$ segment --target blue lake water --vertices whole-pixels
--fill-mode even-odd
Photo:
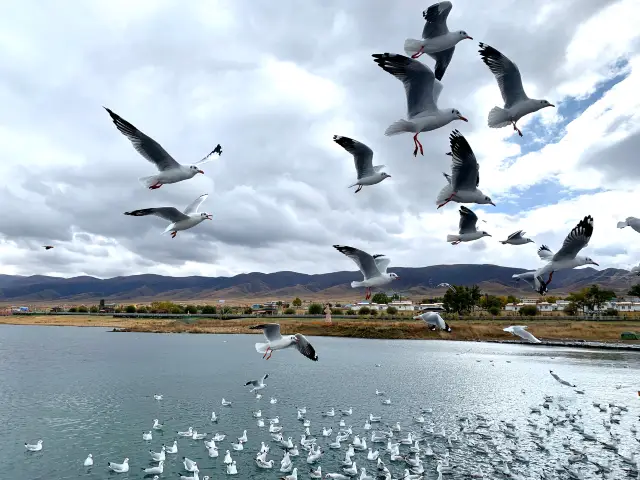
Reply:
[[[394,443],[413,430],[441,456],[448,452],[451,465],[457,466],[445,478],[469,478],[468,473],[479,464],[489,478],[501,478],[502,461],[516,450],[530,458],[530,464],[512,458],[508,465],[516,478],[537,479],[544,468],[557,478],[568,478],[567,473],[555,473],[556,462],[565,463],[572,454],[561,442],[568,436],[574,449],[584,448],[588,459],[611,464],[616,479],[626,478],[632,467],[621,458],[640,450],[633,428],[640,430],[640,353],[516,345],[452,342],[310,338],[320,359],[314,363],[293,350],[275,352],[268,362],[252,346],[261,336],[112,333],[102,328],[0,326],[0,477],[28,479],[143,479],[142,467],[151,466],[149,453],[173,442],[176,432],[192,426],[200,432],[227,434],[227,438],[218,444],[221,456],[210,460],[202,441],[178,438],[178,455],[168,454],[162,479],[188,475],[181,464],[183,455],[198,462],[202,476],[225,477],[224,452],[246,428],[248,440],[243,451],[231,453],[238,466],[237,479],[278,478],[282,449],[272,440],[267,428],[259,428],[251,412],[261,408],[264,419],[279,416],[285,439],[290,435],[298,446],[304,429],[296,417],[296,406],[306,406],[311,432],[325,452],[320,462],[323,473],[340,472],[346,449],[331,450],[326,447],[336,436],[340,415],[329,419],[320,415],[329,409],[353,408],[353,415],[344,418],[355,434],[364,435],[369,446],[383,451],[386,445],[370,443],[371,432],[362,431],[368,414],[382,415],[381,429],[399,422],[403,429],[392,438]],[[462,432],[457,416],[478,413],[490,420],[493,441]],[[261,471],[253,462],[261,442],[270,443],[274,469]],[[428,426],[456,433],[460,440],[449,449],[445,439],[431,437],[421,430]],[[264,374],[270,373],[259,401],[243,384]],[[601,478],[592,462],[582,460],[571,466],[588,478]],[[376,462],[368,461],[365,452],[355,452],[356,468],[366,467],[368,475],[376,475]],[[130,473],[114,474],[107,470],[107,461],[121,462],[127,456],[130,460]],[[292,459],[300,479],[309,477],[305,451],[300,448],[300,456]],[[550,416],[557,418],[581,411],[579,419],[546,430]],[[164,433],[153,431],[153,441],[143,441],[142,432],[150,430],[154,417],[165,423]],[[395,478],[403,477],[404,462],[390,462],[388,453],[381,456]],[[586,391],[583,396],[553,380],[549,369]],[[501,420],[517,424],[515,438],[506,438],[498,429]],[[612,417],[611,407],[602,413],[592,402],[627,406],[628,410]],[[427,478],[437,478],[435,457],[422,458]],[[542,405],[545,395],[554,396],[551,405],[540,414],[530,414],[529,406]],[[539,431],[550,451],[540,451],[533,442],[532,431]],[[42,452],[26,453],[23,444],[44,440]],[[619,436],[619,454],[603,447],[613,436]],[[422,426],[412,420],[425,408],[433,409]],[[471,445],[484,442],[492,454],[479,456]],[[392,403],[384,406],[375,389],[385,390]],[[94,456],[94,467],[88,471],[82,464],[89,452]],[[599,441],[586,441],[574,425],[596,436]],[[334,428],[332,438],[322,437],[322,426]],[[209,422],[212,410],[220,417],[217,425]],[[233,402],[231,407],[220,406],[222,397]],[[527,419],[535,419],[541,428],[534,429]],[[162,401],[153,400],[154,392],[165,395]],[[605,428],[612,418],[621,421]],[[273,406],[269,401],[271,395],[279,401]]]

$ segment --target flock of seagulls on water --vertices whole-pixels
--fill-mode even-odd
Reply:
[[[354,421],[359,413],[351,406],[340,409],[330,407],[313,415],[304,407],[291,408],[278,414],[279,403],[275,397],[270,398],[270,419],[259,408],[252,410],[251,417],[257,426],[256,438],[250,438],[246,425],[240,427],[237,414],[229,416],[229,427],[242,434],[234,440],[226,433],[201,433],[193,425],[184,430],[176,430],[171,442],[163,442],[158,451],[148,450],[147,465],[141,458],[136,469],[146,478],[159,479],[166,476],[165,466],[180,467],[185,471],[176,475],[182,480],[211,480],[220,469],[229,476],[240,475],[245,478],[253,478],[261,472],[276,471],[274,477],[283,480],[314,479],[365,480],[490,479],[541,480],[562,479],[584,480],[598,478],[619,480],[623,478],[640,479],[640,458],[636,457],[638,446],[638,424],[625,405],[588,399],[584,391],[550,370],[550,374],[562,387],[557,395],[544,395],[544,400],[528,406],[528,416],[516,408],[511,418],[503,413],[469,412],[450,417],[439,415],[439,409],[427,408],[402,413],[390,407],[378,416],[368,412]],[[151,430],[142,432],[143,443],[153,442],[156,435],[163,436],[170,426],[154,418]],[[261,379],[247,381],[248,393],[260,401],[269,375],[265,374]],[[105,469],[116,474],[131,472],[129,457],[119,462],[108,462]],[[395,404],[384,391],[375,389],[382,410]],[[24,445],[28,453],[43,452],[43,440]],[[227,415],[214,412],[206,422],[212,427]],[[93,455],[89,453],[82,465],[88,473],[94,469]],[[220,406],[231,409],[234,403],[223,398]],[[288,412],[291,416],[289,425],[280,417]],[[194,459],[178,454],[186,448]],[[160,406],[164,395],[157,394],[153,396]],[[208,469],[211,475],[199,476]]]

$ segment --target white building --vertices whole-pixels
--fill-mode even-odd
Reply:
[[[385,308],[391,307],[395,307],[398,311],[413,311],[414,307],[412,301],[408,300],[397,300],[389,303]]]
[[[414,310],[421,311],[431,311],[440,312],[445,310],[443,306],[443,303],[429,303],[425,304],[416,305]]]
[[[371,309],[372,310],[380,310],[386,308],[386,305],[379,305],[379,304],[366,301],[365,301],[355,304],[351,305],[350,309],[353,311],[358,311],[363,307],[367,307]]]

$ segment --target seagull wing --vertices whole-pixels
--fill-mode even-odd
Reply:
[[[436,61],[435,68],[435,76],[436,80],[442,80],[445,72],[452,59],[456,47],[451,47],[451,48],[434,53],[428,53],[429,56]],[[437,104],[437,97],[435,100]]]
[[[252,385],[257,387],[261,383],[257,380],[253,380],[245,383],[245,386]]]
[[[264,335],[266,339],[270,342],[276,341],[282,338],[280,331],[280,325],[275,323],[271,323],[267,324],[263,324],[249,327],[251,329],[259,329],[263,330]]]
[[[317,356],[314,348],[302,334],[297,333],[295,336],[297,340],[296,343],[296,347],[300,353],[301,353],[306,357],[314,361],[318,361],[318,356]]]
[[[525,326],[516,326],[514,329],[515,332],[519,337],[532,343],[541,343],[541,341],[528,331],[526,329],[529,327]]]
[[[200,165],[212,161],[215,157],[212,155],[217,154],[218,158],[222,153],[222,148],[220,144],[217,144],[215,148],[209,154],[199,161],[194,164],[196,165]]]
[[[160,207],[156,208],[149,208],[136,210],[129,212],[125,212],[124,215],[135,216],[143,216],[154,215],[164,219],[173,223],[183,220],[189,219],[189,217],[175,208],[176,207]]]
[[[518,239],[523,237],[521,236],[525,233],[521,230],[516,232],[515,232],[510,235],[509,235],[507,240]]]
[[[433,112],[437,111],[437,106],[434,100],[434,88],[435,76],[429,67],[419,61],[407,57],[399,54],[384,53],[382,54],[373,54],[374,60],[382,69],[396,77],[404,84],[407,101],[407,114],[410,119],[423,112]]]
[[[553,251],[546,245],[542,245],[538,250],[537,252],[540,258],[544,260],[550,260],[554,255]]]
[[[380,254],[376,254],[378,255],[373,255],[374,260],[377,267],[379,271],[383,274],[387,273],[387,269],[389,265],[391,260],[388,258],[381,258],[384,256]]]
[[[490,46],[480,42],[480,48],[479,52],[483,61],[494,75],[498,83],[506,109],[507,108],[528,98],[524,90],[520,73],[518,67],[509,59],[497,50]]]
[[[452,155],[452,175],[451,184],[454,191],[474,191],[479,183],[479,165],[473,152],[469,144],[462,134],[458,130],[454,130],[450,135],[450,143]]]
[[[358,179],[373,175],[375,171],[372,164],[373,151],[366,145],[360,142],[347,137],[334,135],[333,140],[353,156]]]
[[[155,164],[159,171],[164,171],[180,167],[180,164],[170,155],[165,151],[163,147],[150,137],[143,133],[130,123],[109,109],[104,107],[111,117],[118,130],[130,140],[136,150],[147,160]]]
[[[186,215],[190,215],[198,212],[198,210],[201,205],[206,199],[208,196],[208,194],[204,194],[200,196],[189,205],[185,208],[184,213]]]
[[[449,32],[446,21],[449,14],[452,8],[452,3],[448,1],[444,1],[433,5],[423,11],[423,17],[426,21],[421,38],[426,39],[434,38],[445,34]]]
[[[562,246],[554,256],[553,260],[573,259],[583,248],[587,246],[592,235],[593,231],[593,218],[589,215],[583,218],[571,231],[564,241]]]
[[[361,250],[348,246],[333,245],[336,249],[354,261],[362,273],[365,280],[382,275],[378,268],[374,259],[371,255]]]
[[[478,219],[475,213],[471,210],[465,206],[461,206],[460,209],[459,234],[472,233],[477,231],[476,224]]]

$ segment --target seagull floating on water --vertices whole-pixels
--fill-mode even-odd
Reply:
[[[155,165],[160,173],[152,176],[143,177],[139,179],[144,185],[150,189],[156,189],[165,184],[170,184],[193,178],[198,173],[205,174],[198,166],[211,160],[213,154],[222,155],[222,149],[219,144],[206,156],[194,165],[187,166],[179,164],[174,158],[165,151],[163,147],[150,137],[143,133],[130,123],[119,116],[109,109],[104,107],[111,117],[118,130],[130,140],[136,150],[140,154],[147,160]]]
[[[92,454],[89,454],[85,460],[84,461],[83,465],[86,467],[94,466],[93,465],[93,461]]]
[[[125,473],[129,471],[129,458],[125,458],[123,462],[121,463],[108,462],[108,468],[113,471],[117,473]]]
[[[295,346],[298,351],[308,358],[314,361],[319,360],[313,347],[308,341],[304,335],[297,333],[294,335],[290,335],[283,337],[280,332],[280,325],[275,323],[270,323],[248,327],[254,330],[261,329],[267,341],[266,343],[256,343],[255,347],[258,353],[264,353],[263,358],[270,359],[273,351],[284,349]]]
[[[504,241],[499,241],[503,244],[518,245],[523,245],[529,243],[535,243],[532,239],[524,237],[524,231],[520,230],[513,233]]]
[[[451,243],[452,245],[456,245],[462,242],[468,242],[480,239],[485,236],[492,236],[484,231],[477,231],[476,224],[478,219],[475,213],[471,210],[463,205],[461,205],[459,211],[460,215],[459,228],[459,234],[455,235],[447,235],[446,241]]]
[[[355,281],[351,282],[351,288],[366,287],[366,299],[370,299],[372,287],[377,287],[385,285],[399,278],[397,274],[393,273],[387,273],[387,269],[390,262],[390,258],[381,258],[385,255],[379,254],[373,256],[361,250],[349,246],[333,245],[334,248],[354,261],[364,276],[364,280],[359,282]]]
[[[357,174],[357,182],[348,187],[358,186],[354,193],[358,193],[364,186],[369,186],[377,184],[381,182],[385,179],[392,176],[381,170],[386,166],[384,165],[372,166],[373,151],[368,146],[360,142],[347,137],[334,135],[333,140],[353,156]]]
[[[27,451],[34,452],[41,451],[43,447],[43,440],[39,440],[34,444],[30,444],[26,443],[24,444]]]
[[[483,61],[494,75],[498,83],[504,103],[504,108],[494,106],[488,114],[488,126],[492,128],[501,128],[511,124],[520,136],[524,136],[515,123],[522,117],[546,107],[553,107],[555,106],[546,100],[529,99],[524,90],[520,73],[518,67],[509,59],[493,47],[480,42],[480,55]]]
[[[531,343],[540,343],[542,342],[527,330],[528,326],[510,326],[503,329],[503,331],[508,332],[525,340]]]
[[[407,102],[407,119],[402,119],[395,122],[386,129],[385,135],[389,136],[407,132],[414,133],[414,157],[418,151],[423,155],[423,147],[418,138],[419,133],[434,130],[444,126],[454,120],[468,121],[457,109],[449,108],[439,109],[437,105],[438,99],[443,87],[430,68],[419,61],[398,54],[385,53],[381,54],[373,54],[374,60],[381,68],[404,83]]]

